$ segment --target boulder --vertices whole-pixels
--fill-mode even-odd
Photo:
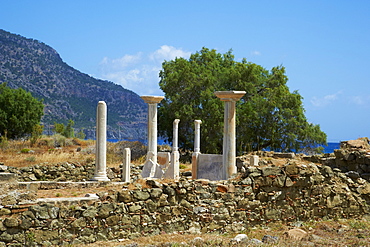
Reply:
[[[300,241],[308,236],[308,233],[302,229],[296,228],[288,231],[284,232],[283,236],[286,238]]]

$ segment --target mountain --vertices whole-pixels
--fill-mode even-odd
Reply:
[[[50,131],[53,123],[67,123],[70,118],[75,122],[75,129],[83,129],[89,139],[94,137],[96,121],[96,108],[99,101],[105,101],[108,109],[108,138],[145,139],[147,107],[143,100],[135,93],[111,82],[102,80],[96,79],[73,68],[64,62],[56,51],[49,46],[39,41],[23,37],[0,29],[0,83],[5,82],[12,88],[20,87],[30,92],[36,98],[43,99],[45,106],[42,122],[45,126],[45,131]]]

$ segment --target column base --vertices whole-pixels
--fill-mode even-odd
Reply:
[[[99,176],[95,176],[89,181],[96,181],[101,182],[110,181],[110,179],[106,176],[101,176],[103,175]]]

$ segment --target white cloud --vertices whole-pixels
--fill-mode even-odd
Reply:
[[[176,49],[175,47],[166,45],[163,45],[157,50],[151,54],[150,53],[150,58],[153,60],[160,60],[162,63],[164,59],[165,60],[172,60],[176,58],[182,57],[186,58],[190,57],[191,52],[186,52],[180,49]]]
[[[257,51],[252,51],[251,54],[253,56],[260,56],[261,54],[261,52]]]
[[[351,98],[351,101],[356,104],[358,105],[362,105],[365,104],[365,98],[364,100],[363,96],[355,96]]]
[[[103,79],[112,81],[123,86],[125,88],[131,90],[140,95],[163,95],[163,93],[160,89],[158,84],[159,82],[159,72],[161,69],[163,60],[172,60],[178,57],[188,58],[191,53],[183,51],[182,49],[178,49],[172,46],[164,45],[157,50],[147,54],[140,52],[133,55],[129,54],[126,54],[119,58],[114,58],[104,57],[100,63],[100,67],[101,73],[99,77]]]
[[[332,103],[332,102],[337,100],[339,95],[342,94],[342,91],[340,91],[334,94],[327,95],[323,97],[315,97],[317,96],[312,97],[311,101],[310,101],[312,105],[314,105],[316,107],[323,107]]]
[[[123,57],[115,59],[111,59],[107,57],[104,57],[100,64],[104,66],[106,65],[111,67],[115,69],[119,69],[124,68],[130,65],[137,63],[141,60],[141,53],[137,53],[136,55],[124,55]]]
[[[355,105],[368,107],[370,102],[370,95],[362,96],[364,95],[357,95],[359,96],[354,96],[350,97],[350,102],[355,104]]]

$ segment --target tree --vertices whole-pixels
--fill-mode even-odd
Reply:
[[[62,135],[65,131],[65,125],[62,123],[58,123],[54,122],[54,130],[57,134],[61,134]]]
[[[63,134],[65,137],[69,138],[73,138],[74,136],[74,131],[73,127],[75,123],[74,122],[74,121],[70,119],[68,122],[68,123]]]
[[[0,85],[0,132],[1,136],[6,136],[11,139],[23,137],[32,133],[34,126],[40,123],[41,119],[43,115],[43,110],[44,106],[42,101],[35,98],[28,92],[21,88],[15,89],[10,89],[5,82]]]
[[[32,132],[30,138],[30,144],[32,148],[40,138],[41,138],[44,127],[43,125],[37,124],[33,126]]]
[[[73,127],[75,123],[74,122],[74,121],[70,119],[68,122],[68,124],[66,126],[62,123],[54,123],[54,128],[55,132],[62,135],[67,138],[73,138],[74,136],[74,131]]]
[[[202,120],[201,131],[201,147],[203,153],[222,153],[224,103],[219,100],[214,94],[215,91],[233,90],[240,90],[248,92],[236,103],[237,111],[237,148],[238,152],[257,150],[268,148],[281,151],[300,150],[308,147],[315,147],[320,144],[326,144],[326,134],[320,130],[320,126],[309,123],[305,117],[302,102],[302,98],[297,91],[291,92],[286,84],[288,79],[283,66],[274,67],[269,71],[258,65],[244,59],[240,62],[236,62],[231,50],[224,54],[203,47],[202,50],[191,55],[189,59],[180,58],[170,61],[165,61],[160,72],[160,87],[165,94],[165,99],[159,104],[158,117],[159,134],[172,141],[172,120],[178,117],[181,121],[179,127],[179,146],[186,149],[192,149],[194,136],[194,120],[198,119]]]

